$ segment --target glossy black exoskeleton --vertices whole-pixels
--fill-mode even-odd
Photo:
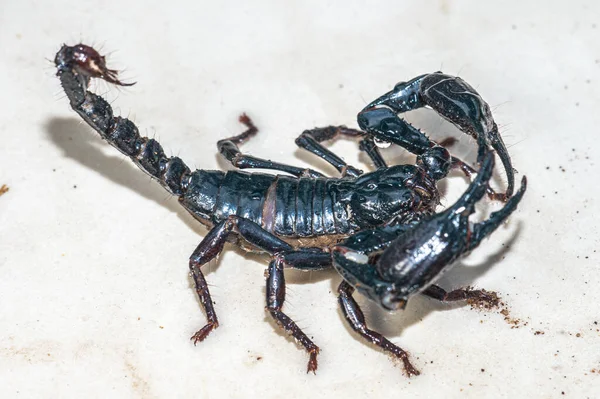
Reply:
[[[332,267],[331,249],[335,244],[336,266],[347,281],[340,289],[340,300],[352,326],[365,336],[357,305],[351,305],[351,284],[358,286],[348,270],[355,266],[372,275],[371,263],[350,264],[351,253],[368,258],[370,253],[384,247],[391,252],[398,244],[389,240],[389,234],[398,234],[421,220],[428,220],[415,228],[425,241],[445,219],[450,223],[451,215],[439,217],[434,213],[440,199],[436,183],[445,176],[451,167],[459,167],[470,174],[474,171],[449,154],[447,150],[428,140],[420,133],[411,136],[394,129],[391,137],[385,136],[384,123],[403,123],[395,114],[381,118],[383,101],[360,113],[359,122],[367,131],[332,126],[307,130],[296,139],[297,144],[327,161],[341,173],[341,178],[327,177],[316,171],[270,161],[241,153],[238,146],[258,131],[246,114],[239,119],[248,128],[243,134],[217,142],[219,152],[237,168],[262,168],[288,173],[278,175],[229,171],[190,170],[180,158],[166,156],[160,144],[155,140],[140,136],[138,129],[130,120],[114,115],[109,102],[87,90],[90,78],[100,78],[118,85],[129,85],[118,80],[116,71],[108,69],[104,58],[89,46],[80,44],[61,48],[55,58],[58,76],[72,107],[94,130],[178,198],[183,207],[210,230],[190,257],[189,266],[198,296],[209,320],[191,339],[196,343],[205,339],[219,324],[201,267],[215,258],[232,238],[247,249],[269,253],[272,259],[267,269],[266,303],[268,311],[275,321],[296,339],[309,354],[308,371],[316,371],[319,348],[282,310],[285,298],[284,266],[308,271]],[[377,167],[376,171],[364,174],[325,148],[320,142],[340,136],[362,137],[361,146]],[[417,165],[387,166],[373,143],[382,136],[419,155]],[[416,374],[405,352],[385,340],[379,340],[370,332],[371,341],[403,359],[408,374]],[[473,184],[493,197],[498,195],[486,185],[492,168],[488,156],[485,166],[486,175],[479,175]],[[368,286],[364,294],[390,308],[403,297],[370,295]],[[456,295],[448,297],[442,288],[432,285],[423,293],[441,300],[453,300]],[[396,269],[399,258],[387,254],[391,264],[376,263],[378,270]],[[433,283],[435,269],[424,263],[422,269],[433,271],[419,280],[421,285]],[[464,239],[460,230],[447,237],[448,245],[459,245]],[[442,269],[450,265],[454,257],[434,259]],[[401,288],[396,279],[385,274],[376,278]],[[365,232],[376,247],[359,245]],[[487,148],[488,132],[482,131],[478,142]],[[516,205],[521,196],[509,200],[505,209]],[[421,267],[415,260],[406,275]],[[366,284],[376,284],[375,279],[365,279]],[[471,295],[483,301],[487,299],[481,295]],[[455,258],[463,253],[456,250]]]
[[[506,194],[496,194],[487,189],[489,197],[506,201],[514,192],[514,171],[510,157],[494,120],[489,106],[482,98],[476,90],[461,78],[444,74],[440,72],[434,73],[421,75],[407,82],[400,82],[390,91],[368,104],[358,115],[358,125],[375,138],[400,145],[419,156],[419,160],[431,169],[438,169],[441,174],[446,173],[450,165],[461,168],[468,176],[475,172],[457,158],[450,158],[444,153],[420,131],[407,122],[397,117],[397,114],[428,106],[440,115],[477,140],[478,144],[478,164],[482,162],[490,144],[498,154],[503,164],[508,181]]]

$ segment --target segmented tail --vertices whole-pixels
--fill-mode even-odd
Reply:
[[[63,45],[56,56],[55,61],[58,70],[57,75],[73,109],[95,130],[107,141],[124,154],[128,156],[145,172],[157,180],[171,193],[178,196],[182,195],[186,190],[189,182],[190,170],[184,162],[178,157],[167,157],[161,146],[156,140],[140,136],[138,129],[133,122],[125,118],[113,116],[113,110],[109,103],[101,97],[87,90],[90,78],[100,78],[117,85],[126,86],[133,85],[120,82],[117,78],[117,72],[106,67],[105,60],[95,49],[82,44],[71,46]]]

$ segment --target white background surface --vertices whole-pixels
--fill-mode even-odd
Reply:
[[[257,2],[251,5],[231,2],[5,1],[0,2],[0,183],[11,187],[0,199],[0,389],[2,397],[265,397],[536,397],[600,397],[600,289],[598,126],[600,122],[600,5],[592,1],[474,1],[370,2]],[[484,313],[416,297],[402,314],[388,315],[361,300],[372,325],[409,351],[422,376],[409,379],[383,354],[364,343],[349,330],[337,308],[335,289],[341,279],[334,273],[289,273],[286,310],[322,348],[317,376],[305,374],[307,356],[277,329],[264,313],[264,256],[247,256],[230,246],[206,271],[222,326],[195,348],[188,337],[206,322],[187,275],[187,258],[206,232],[166,192],[78,120],[61,91],[51,60],[61,44],[81,41],[101,47],[125,80],[139,82],[132,88],[118,90],[100,82],[94,88],[110,100],[118,113],[131,117],[146,135],[159,138],[168,154],[177,154],[191,166],[210,169],[227,167],[216,155],[216,140],[240,131],[236,115],[246,110],[262,132],[243,149],[253,154],[300,165],[315,165],[330,174],[333,170],[295,148],[294,139],[304,128],[334,124],[355,125],[356,111],[398,82],[435,69],[463,76],[490,102],[517,169],[529,177],[529,191],[512,219],[441,282],[447,289],[472,284],[500,292],[520,328],[512,328],[498,312]],[[461,140],[454,153],[472,160],[474,143],[425,110],[408,118],[436,138],[453,133]],[[333,145],[351,163],[363,160],[354,142]],[[446,205],[466,186],[463,179],[454,176],[446,183]],[[386,152],[391,163],[412,161],[400,151]]]

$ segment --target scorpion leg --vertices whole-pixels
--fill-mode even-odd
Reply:
[[[324,175],[314,170],[310,169],[293,166],[259,158],[241,153],[238,145],[246,141],[257,133],[258,130],[251,120],[245,113],[239,117],[239,121],[247,127],[247,130],[239,135],[217,141],[219,153],[234,166],[240,169],[255,168],[274,170],[285,172],[297,177],[324,177]]]
[[[329,267],[331,263],[330,255],[318,248],[304,248],[300,250],[294,250],[292,246],[268,232],[252,221],[236,216],[230,216],[225,220],[219,223],[212,229],[199,245],[190,258],[190,269],[196,285],[196,290],[207,315],[208,323],[190,338],[196,343],[205,339],[212,330],[218,327],[218,322],[209,293],[207,284],[200,269],[202,265],[215,258],[221,251],[230,234],[235,233],[257,248],[265,251],[274,256],[267,270],[267,309],[276,322],[295,338],[306,350],[310,356],[307,372],[315,372],[317,365],[317,356],[319,349],[297,325],[294,321],[281,310],[285,299],[285,282],[283,272],[284,265],[304,270],[319,270]]]
[[[227,219],[214,226],[201,242],[191,256],[189,264],[190,270],[195,284],[195,288],[201,303],[207,315],[208,323],[198,331],[191,338],[195,344],[205,339],[211,331],[218,327],[218,320],[214,310],[207,283],[201,270],[202,266],[210,261],[220,254],[227,239],[230,233],[235,229],[237,233],[256,246],[271,252],[277,252],[285,250],[292,250],[291,246],[283,241],[265,231],[256,224],[245,219],[230,215]]]
[[[270,263],[266,272],[267,281],[266,296],[267,309],[272,317],[280,327],[293,336],[296,341],[304,347],[309,354],[309,360],[307,368],[307,372],[315,372],[317,368],[317,356],[319,352],[319,348],[298,326],[294,321],[281,311],[285,300],[285,282],[283,270],[284,264],[282,257],[276,256]]]
[[[374,164],[377,169],[386,168],[388,167],[373,139],[369,137],[360,141],[360,150],[366,152]]]
[[[419,371],[411,364],[408,353],[391,342],[381,334],[369,329],[367,326],[365,318],[363,313],[359,306],[352,296],[355,288],[343,280],[338,289],[339,297],[338,297],[341,308],[346,319],[352,328],[364,338],[402,361],[405,370],[409,377],[413,375],[420,375]]]
[[[323,146],[321,142],[334,139],[341,135],[354,138],[364,136],[365,132],[355,129],[348,128],[344,126],[330,126],[322,128],[316,128],[304,131],[295,141],[298,146],[318,156],[330,164],[340,172],[344,178],[344,176],[358,177],[364,172],[348,164],[335,154]]]

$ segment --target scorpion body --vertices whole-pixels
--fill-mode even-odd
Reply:
[[[237,146],[256,134],[257,128],[245,114],[239,119],[248,129],[239,135],[217,142],[219,152],[237,168],[259,168],[280,171],[289,175],[226,171],[190,170],[180,158],[166,156],[157,140],[142,137],[133,122],[113,114],[110,104],[101,97],[87,90],[90,78],[100,78],[117,85],[132,85],[118,81],[117,72],[106,67],[105,59],[89,46],[81,44],[74,46],[63,46],[55,57],[58,76],[72,107],[94,130],[178,198],[183,207],[211,230],[191,255],[189,266],[198,296],[209,321],[191,337],[194,344],[205,339],[219,324],[201,267],[219,255],[227,241],[233,240],[248,249],[268,253],[272,258],[266,271],[267,285],[266,294],[267,310],[276,322],[296,339],[309,354],[308,371],[316,371],[319,348],[282,310],[285,299],[284,266],[304,270],[317,270],[335,266],[345,280],[340,287],[340,301],[346,317],[355,330],[375,344],[402,360],[408,375],[418,374],[403,350],[367,328],[358,307],[351,297],[353,286],[388,310],[400,309],[410,294],[420,292],[442,301],[465,299],[484,302],[492,300],[485,291],[457,290],[448,292],[432,284],[438,274],[465,252],[465,246],[455,245],[453,256],[432,256],[422,270],[433,270],[428,274],[418,273],[420,263],[409,255],[411,267],[404,267],[403,277],[417,271],[410,290],[398,289],[397,275],[390,271],[377,275],[382,270],[401,269],[396,240],[411,231],[425,241],[436,239],[436,227],[453,216],[436,217],[435,212],[440,197],[435,183],[446,176],[451,168],[458,168],[469,175],[475,171],[393,113],[405,111],[393,106],[401,95],[393,90],[359,113],[359,124],[363,130],[332,126],[304,131],[296,140],[297,144],[327,161],[341,173],[341,178],[327,177],[311,169],[304,169],[242,154]],[[483,196],[486,191],[491,198],[508,200],[505,213],[493,219],[496,226],[514,210],[524,189],[509,200],[511,192],[496,194],[487,184],[493,169],[493,155],[487,144],[497,149],[509,175],[509,191],[512,190],[512,168],[506,149],[499,145],[493,133],[475,131],[486,173],[472,183]],[[320,143],[341,135],[362,138],[361,147],[371,158],[378,170],[367,174],[347,164]],[[376,139],[397,144],[418,155],[416,165],[387,166],[374,144]],[[488,114],[463,116],[456,113],[446,117],[461,126],[470,118],[492,118]],[[457,237],[444,236],[442,240],[461,240],[464,229],[456,232]],[[478,242],[493,230],[478,235]]]
[[[384,177],[392,182],[404,181],[410,176],[419,176],[420,169],[410,165],[404,165],[364,175],[357,179],[302,177],[298,178],[281,175],[274,175],[236,171],[227,172],[199,170],[193,172],[190,176],[186,191],[181,196],[181,204],[204,224],[213,225],[225,220],[229,215],[235,215],[253,222],[262,227],[266,231],[281,237],[297,238],[301,237],[346,236],[366,226],[372,225],[370,220],[365,220],[361,217],[366,198],[360,194],[362,188],[368,186],[368,181],[375,180],[382,182]],[[418,188],[421,192],[397,186],[391,193],[396,198],[389,198],[399,205],[392,211],[397,214],[396,209],[403,208],[408,212],[417,212],[425,209],[430,210],[436,203],[431,192],[425,190],[435,187],[434,182],[425,175],[421,174],[422,187]]]

